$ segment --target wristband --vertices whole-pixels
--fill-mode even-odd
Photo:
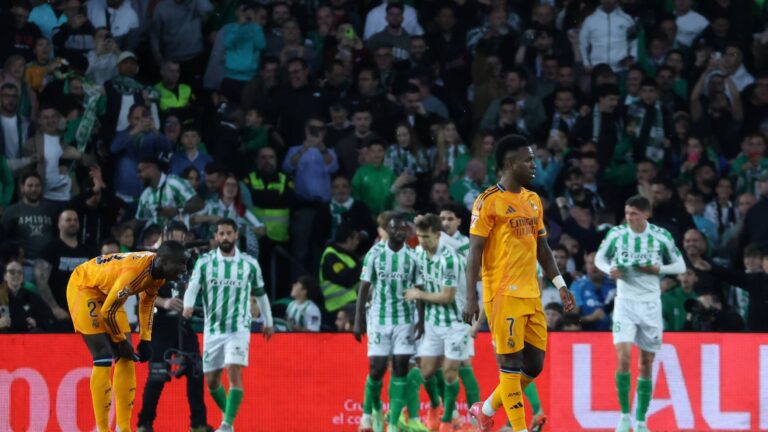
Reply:
[[[566,288],[567,288],[567,286],[562,275],[559,275],[552,279],[553,286],[554,285],[557,289]]]

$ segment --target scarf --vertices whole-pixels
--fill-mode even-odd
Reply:
[[[112,79],[112,85],[116,91],[122,95],[134,95],[139,93],[145,90],[149,90],[148,88],[134,79],[133,78],[121,75],[118,75]]]
[[[645,152],[645,156],[657,163],[662,161],[664,156],[664,149],[663,145],[664,137],[664,133],[663,112],[661,102],[657,100],[653,106],[653,120],[646,119],[648,110],[645,105],[641,102],[634,103],[629,107],[628,114],[632,122],[640,126],[635,129],[635,137],[646,144]],[[643,155],[635,155],[639,158]]]
[[[341,223],[343,214],[350,210],[355,200],[351,197],[342,203],[338,203],[334,200],[331,200],[330,205],[332,228],[331,226],[332,235],[335,235],[335,231]]]

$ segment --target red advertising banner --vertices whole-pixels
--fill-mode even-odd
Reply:
[[[244,371],[245,397],[235,424],[236,430],[252,432],[355,431],[360,418],[363,387],[368,367],[364,344],[357,344],[350,334],[277,334],[268,344],[258,335],[253,335],[249,367]],[[655,431],[768,430],[768,334],[665,334],[665,343],[654,365],[654,390],[648,416],[649,428]],[[80,337],[75,335],[2,335],[0,343],[0,431],[58,431],[71,432],[95,430],[89,392],[90,356]],[[615,356],[609,333],[552,333],[550,338],[545,371],[537,381],[544,409],[550,418],[547,431],[613,430],[619,417],[614,381]],[[167,383],[160,402],[155,431],[188,431],[189,414],[183,378]],[[484,398],[492,391],[499,377],[487,333],[481,334],[476,342],[475,368]],[[134,417],[139,413],[147,367],[140,363],[137,367],[138,387]],[[207,394],[208,422],[216,427],[222,417]],[[459,402],[461,415],[467,415],[462,391]],[[503,423],[503,413],[497,413],[497,426]],[[633,365],[633,382],[637,370]]]

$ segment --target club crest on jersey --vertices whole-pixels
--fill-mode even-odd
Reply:
[[[511,205],[507,207],[506,212],[507,216],[509,214],[512,214],[516,212],[516,211]]]
[[[532,201],[528,202],[530,203],[531,207],[534,211],[538,211],[538,206]]]
[[[515,346],[515,342],[513,338],[511,337],[510,336],[507,340],[507,344],[509,348],[514,348]]]
[[[119,291],[117,295],[118,299],[122,299],[130,295],[131,291],[129,287],[125,287]]]

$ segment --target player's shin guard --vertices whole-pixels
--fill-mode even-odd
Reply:
[[[112,359],[111,355],[94,359],[93,364],[92,374],[90,378],[90,388],[95,419],[98,432],[107,432],[110,430],[109,421],[109,413],[111,405],[112,393],[110,378]]]
[[[480,400],[480,389],[472,367],[470,366],[461,366],[459,370],[459,375],[465,391],[466,401],[469,407]]]
[[[419,419],[420,401],[420,389],[424,381],[419,368],[415,367],[410,370],[407,376],[407,384],[406,393],[408,416],[409,419]]]
[[[211,390],[210,393],[216,404],[218,406],[222,413],[226,410],[227,396],[226,390],[225,390],[223,385],[219,384],[219,387],[214,390]]]
[[[646,419],[646,413],[648,409],[652,393],[652,380],[643,377],[639,377],[637,381],[637,397],[636,420],[643,423]]]
[[[116,412],[117,425],[121,431],[131,431],[131,422],[132,412],[136,390],[136,384],[135,365],[133,360],[120,358],[115,365],[113,384],[115,396]]]
[[[383,384],[381,380],[375,380],[368,376],[366,381],[363,408],[363,414],[371,414],[374,409],[381,411],[381,392]]]
[[[455,408],[456,402],[460,388],[459,381],[457,380],[451,383],[445,382],[445,389],[443,401],[444,401],[444,410],[442,418],[442,422],[446,423],[450,423],[453,418],[453,412]]]
[[[541,403],[537,388],[535,382],[530,382],[523,390],[523,391],[531,406],[533,414],[538,414],[541,410]]]
[[[243,389],[231,387],[227,395],[226,403],[226,407],[224,411],[224,422],[232,425],[237,414],[238,410],[243,398]]]
[[[500,395],[508,418],[512,426],[513,430],[525,430],[527,427],[520,383],[521,374],[519,370],[515,370],[502,368],[500,375]]]
[[[430,399],[430,403],[432,408],[437,408],[440,404],[440,398],[437,383],[437,379],[434,375],[428,379],[424,383],[424,387]]]
[[[628,372],[624,373],[620,372],[616,372],[616,383],[617,393],[621,411],[622,414],[630,414],[629,390],[630,392],[630,373]]]
[[[407,377],[396,377],[392,376],[390,380],[389,394],[390,398],[389,423],[391,425],[397,425],[400,415],[405,404],[405,395],[407,384]]]

